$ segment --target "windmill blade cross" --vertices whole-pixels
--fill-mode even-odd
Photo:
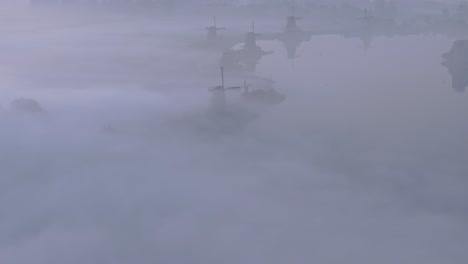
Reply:
[[[209,87],[208,90],[211,91],[219,90],[223,90],[225,89],[221,86],[216,86],[212,87]]]
[[[243,87],[240,86],[232,86],[234,87],[229,87],[225,88],[226,90],[229,89],[239,89]]]

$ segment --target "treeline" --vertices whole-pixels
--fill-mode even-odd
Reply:
[[[181,2],[176,0],[30,0],[31,5],[151,5],[168,4],[176,2]]]

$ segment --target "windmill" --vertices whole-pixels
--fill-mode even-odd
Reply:
[[[252,30],[251,32],[247,32],[246,35],[244,46],[244,49],[250,50],[255,49],[257,48],[257,44],[256,40],[257,36],[258,36],[262,35],[255,32],[255,24],[252,20]]]
[[[249,94],[249,85],[248,87],[247,82],[248,81],[244,80],[243,90],[243,94],[241,95],[246,96]]]
[[[225,87],[224,72],[224,67],[221,67],[221,85],[209,88],[209,91],[213,92],[212,93],[212,105],[215,112],[220,113],[225,112],[227,104],[226,100],[226,96],[225,92],[229,90],[233,90],[243,88],[240,86]]]
[[[218,33],[218,31],[222,30],[226,30],[225,29],[224,27],[218,27],[217,25],[216,16],[214,16],[213,19],[213,26],[207,27],[206,26],[207,34],[207,39],[209,40],[213,40],[217,39]]]
[[[252,31],[247,33],[246,34],[245,42],[243,48],[239,52],[239,58],[240,56],[239,62],[243,65],[245,70],[250,71],[255,71],[256,66],[264,55],[271,54],[271,51],[266,51],[262,50],[260,46],[257,45],[257,36],[263,35],[255,32],[255,26],[254,22],[252,22]]]
[[[366,7],[364,10],[364,15],[361,17],[359,18],[362,20],[366,22],[366,23],[370,23],[371,21],[372,19],[373,21],[373,17],[370,13]]]
[[[286,32],[293,32],[300,31],[300,30],[297,25],[297,20],[303,19],[301,17],[297,17],[295,14],[295,7],[292,7],[292,15],[291,15],[287,17],[287,21],[285,29]]]

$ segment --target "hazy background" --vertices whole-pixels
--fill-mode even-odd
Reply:
[[[337,36],[314,37],[298,49],[299,59],[288,61],[282,44],[272,41],[259,42],[263,48],[276,51],[258,64],[258,76],[272,76],[277,82],[277,89],[289,96],[284,103],[266,111],[242,132],[224,135],[214,133],[201,117],[210,105],[208,87],[219,83],[217,61],[221,54],[189,48],[192,42],[204,37],[204,29],[212,20],[204,17],[154,17],[128,14],[19,9],[3,9],[0,21],[0,85],[0,264],[181,263],[317,263],[460,264],[468,261],[468,196],[466,189],[468,170],[468,112],[467,95],[452,91],[450,75],[441,64],[441,54],[449,50],[454,39],[438,36],[376,38],[366,51],[359,39],[347,39]],[[9,103],[19,97],[33,98],[40,102],[46,112],[36,115],[21,114],[10,110]],[[235,30],[249,29],[249,21],[220,18],[220,22]],[[278,21],[270,20],[258,21],[256,26],[267,31],[282,28],[282,14]],[[243,77],[227,74],[226,83],[239,84]],[[233,92],[228,99],[235,101],[240,94]]]

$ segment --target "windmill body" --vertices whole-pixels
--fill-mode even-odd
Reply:
[[[207,39],[211,41],[216,40],[218,37],[218,31],[223,30],[225,30],[226,29],[222,27],[218,27],[217,24],[216,17],[214,17],[213,20],[213,25],[209,27],[206,28],[207,32]]]
[[[226,92],[231,91],[240,90],[243,86],[238,86],[226,87],[224,83],[224,69],[225,68],[221,67],[221,85],[209,89],[212,93],[211,102],[211,109],[208,115],[209,118],[215,126],[225,132],[231,132],[243,127],[253,120],[257,118],[258,115],[245,109],[241,107],[237,107],[232,104],[228,103]]]

